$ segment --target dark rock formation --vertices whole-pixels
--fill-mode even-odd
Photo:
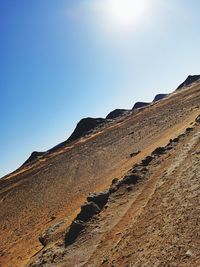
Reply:
[[[178,86],[177,90],[183,89],[184,88],[199,80],[200,80],[200,75],[189,75],[185,81],[181,84]]]
[[[130,175],[125,176],[122,181],[123,184],[131,185],[132,183],[132,185],[137,183],[140,178],[139,176],[134,174],[130,174]]]
[[[93,130],[100,125],[101,125],[106,122],[106,120],[102,118],[85,118],[81,120],[80,120],[71,136],[68,139],[68,141],[73,141],[84,136],[90,132],[92,130]]]
[[[133,110],[141,108],[143,108],[149,105],[151,103],[141,102],[136,102],[133,108],[131,109]]]
[[[68,232],[67,233],[65,237],[65,246],[71,245],[76,239],[81,231],[83,231],[85,227],[85,223],[81,221],[77,220],[73,221]]]
[[[188,133],[194,130],[194,128],[190,127],[189,126],[186,130],[186,133]]]
[[[154,158],[153,156],[147,156],[146,158],[142,160],[141,165],[144,166],[148,166],[149,164]]]
[[[77,216],[76,220],[82,221],[85,222],[89,221],[92,217],[100,212],[100,208],[93,202],[88,202],[90,203],[87,203],[82,206],[81,207],[81,211]]]
[[[137,150],[139,151],[132,152],[130,155],[130,157],[133,157],[139,154],[141,151]]]
[[[167,96],[169,94],[157,94],[154,99],[153,102],[155,102],[161,100]]]
[[[163,147],[157,147],[152,153],[153,157],[155,155],[159,155],[164,154],[166,149]]]
[[[106,189],[106,191],[99,193],[93,193],[87,197],[87,201],[89,202],[93,202],[101,209],[105,206],[108,200],[110,194],[108,189],[107,191]]]
[[[106,119],[114,119],[123,115],[127,113],[129,111],[125,109],[115,109],[115,110],[111,112],[107,115]]]
[[[80,212],[70,226],[68,231],[65,236],[65,246],[67,246],[73,243],[76,239],[81,231],[86,227],[86,223],[101,211],[106,204],[107,204],[110,193],[110,192],[111,191],[107,190],[104,192],[98,193],[94,193],[88,196],[87,199],[88,202],[83,205]]]

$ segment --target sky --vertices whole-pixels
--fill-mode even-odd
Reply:
[[[0,0],[0,108],[1,120],[0,143],[1,150],[0,157],[0,177],[18,168],[30,155],[32,151],[44,151],[67,139],[79,120],[84,117],[105,117],[108,113],[116,108],[132,108],[136,101],[151,101],[157,93],[166,93],[171,92],[190,74],[200,74],[200,55],[199,51],[200,43],[200,1],[194,0],[125,0],[20,0]]]

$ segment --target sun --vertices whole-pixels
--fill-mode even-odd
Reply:
[[[145,12],[147,11],[148,6],[148,0],[109,0],[109,7],[108,5],[110,15],[112,20],[116,23],[124,25],[131,25],[135,23],[139,20],[144,16],[145,16]]]

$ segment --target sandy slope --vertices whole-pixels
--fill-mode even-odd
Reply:
[[[42,248],[38,240],[39,235],[51,225],[64,220],[54,238],[59,241],[62,247],[62,239],[67,227],[79,210],[80,206],[91,191],[99,191],[109,186],[114,177],[120,178],[137,162],[152,152],[158,146],[167,144],[170,138],[173,138],[184,131],[194,120],[200,111],[200,84],[192,88],[174,94],[166,99],[143,110],[128,116],[110,125],[98,133],[68,147],[64,148],[51,156],[26,169],[6,177],[0,181],[0,234],[1,238],[0,245],[1,262],[2,266],[22,266],[29,261],[32,256]],[[66,262],[71,266],[75,266],[74,257],[78,255],[82,262],[89,266],[96,266],[103,261],[110,267],[111,262],[118,262],[120,266],[130,266],[130,262],[136,263],[135,259],[136,250],[143,246],[141,242],[147,242],[151,238],[156,242],[154,235],[144,235],[144,240],[138,236],[136,242],[131,225],[137,224],[138,232],[143,236],[142,231],[149,227],[152,213],[148,207],[154,199],[159,199],[155,205],[160,205],[156,211],[155,216],[161,217],[162,203],[161,191],[157,190],[158,185],[163,194],[169,190],[169,201],[174,202],[170,186],[164,185],[171,182],[170,177],[182,166],[187,166],[188,162],[198,159],[192,157],[190,153],[198,143],[198,138],[194,141],[192,134],[181,142],[192,143],[191,148],[184,154],[183,143],[179,145],[181,150],[174,148],[174,157],[170,157],[163,161],[161,165],[157,163],[149,169],[149,179],[138,184],[131,192],[122,199],[119,192],[119,201],[113,200],[109,207],[100,214],[99,221],[95,228],[97,233],[93,243],[87,234],[82,240],[87,244],[81,247],[81,242],[75,244],[75,250],[71,250],[69,254],[65,251],[60,263],[67,267]],[[148,258],[151,251],[152,242],[145,250],[145,256],[141,250],[139,258],[136,254],[139,265],[142,258]],[[136,156],[131,158],[129,154],[138,150],[142,151]],[[196,184],[198,181],[198,167],[192,171],[197,175]],[[175,162],[180,162],[184,157],[184,162],[174,167]],[[166,175],[165,179],[160,179],[162,175]],[[155,225],[162,222],[156,220]],[[154,257],[150,258],[154,261],[158,254]],[[179,158],[181,152],[185,155]],[[142,265],[149,264],[147,260]],[[169,174],[165,173],[167,167]],[[142,219],[135,220],[137,216]],[[178,178],[179,172],[176,177],[178,184]],[[167,252],[163,253],[163,259]],[[191,169],[190,165],[186,171]],[[190,182],[185,184],[186,188]],[[95,221],[91,226],[95,226]]]

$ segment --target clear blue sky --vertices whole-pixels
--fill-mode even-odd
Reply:
[[[188,74],[200,74],[200,15],[200,1],[194,0],[145,0],[149,3],[144,12],[135,22],[123,21],[125,14],[116,15],[108,4],[109,0],[18,0],[0,0],[0,95],[1,103],[0,108],[1,120],[0,143],[1,150],[0,157],[0,177],[20,166],[34,150],[44,151],[67,139],[78,121],[84,117],[104,117],[110,111],[116,108],[131,108],[136,101],[150,101],[156,93],[163,93],[172,91],[185,79]],[[122,8],[122,12],[127,12],[126,8]]]

